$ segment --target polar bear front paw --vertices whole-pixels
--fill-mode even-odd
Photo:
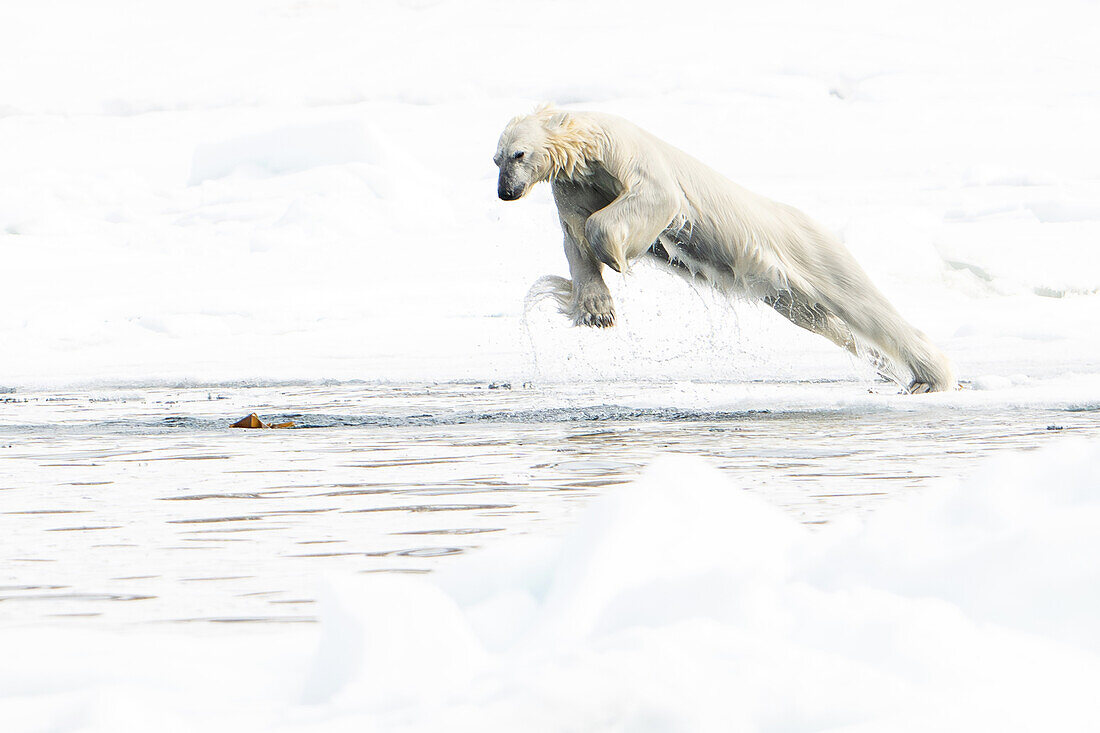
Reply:
[[[574,324],[601,328],[614,326],[615,321],[615,312],[613,302],[609,293],[596,291],[579,293],[575,303],[574,312]]]

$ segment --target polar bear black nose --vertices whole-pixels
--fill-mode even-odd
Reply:
[[[525,188],[523,184],[518,184],[507,182],[502,177],[498,184],[498,196],[501,200],[508,201],[512,201],[521,197]]]

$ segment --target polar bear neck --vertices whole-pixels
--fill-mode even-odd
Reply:
[[[604,132],[595,125],[581,117],[565,113],[557,113],[559,118],[554,126],[547,131],[546,151],[551,163],[550,180],[565,177],[571,179],[586,176],[590,173],[590,164],[599,161],[607,144]]]

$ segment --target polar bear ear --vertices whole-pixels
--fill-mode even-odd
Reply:
[[[553,131],[566,126],[570,118],[568,113],[558,109],[551,103],[542,103],[535,109],[534,116],[540,119],[544,128],[549,131]]]
[[[544,123],[544,127],[548,130],[557,130],[561,128],[567,127],[570,117],[567,112],[555,110],[551,115],[547,117]]]

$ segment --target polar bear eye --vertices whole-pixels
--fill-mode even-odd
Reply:
[[[521,159],[524,157],[525,153],[524,151],[518,151],[514,153],[512,157],[517,160]]]

